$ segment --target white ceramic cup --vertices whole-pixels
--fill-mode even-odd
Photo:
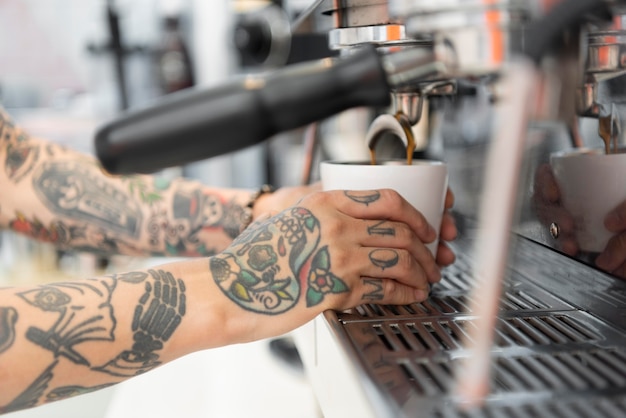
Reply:
[[[595,253],[602,252],[613,234],[605,228],[604,221],[608,213],[614,209],[626,199],[626,154],[614,154],[606,155],[602,150],[590,149],[576,149],[552,154],[550,160],[553,172],[560,191],[562,207],[572,215],[575,225],[575,235],[580,250]]]
[[[393,189],[423,214],[425,218],[437,231],[437,238],[427,246],[433,255],[436,256],[439,234],[445,203],[445,198],[448,185],[448,172],[446,164],[441,162],[428,160],[414,160],[412,165],[407,165],[405,160],[395,160],[391,161],[383,161],[376,165],[372,165],[367,161],[325,161],[320,164],[320,173],[323,190],[362,190]]]

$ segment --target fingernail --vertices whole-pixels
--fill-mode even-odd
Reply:
[[[428,295],[424,290],[418,289],[419,290],[415,290],[415,297],[416,301],[421,302],[427,299]]]

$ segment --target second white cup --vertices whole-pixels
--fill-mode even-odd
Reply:
[[[626,200],[626,183],[623,178],[626,174],[626,153],[606,155],[601,149],[575,149],[556,153],[551,156],[552,169],[560,191],[562,206],[574,217],[576,237],[580,250],[593,253],[602,252],[613,234],[605,228],[604,222],[608,213]]]

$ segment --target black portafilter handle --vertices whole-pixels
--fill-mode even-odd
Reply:
[[[291,66],[267,75],[247,77],[230,84],[210,89],[190,89],[168,95],[153,106],[129,112],[100,128],[96,135],[95,146],[96,154],[106,170],[114,174],[148,173],[232,152],[261,142],[275,134],[297,128],[333,115],[347,109],[360,106],[386,106],[390,104],[390,92],[385,72],[380,58],[374,47],[367,47],[345,58],[325,60]]]

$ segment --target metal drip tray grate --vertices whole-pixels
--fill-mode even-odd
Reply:
[[[468,292],[473,282],[469,260],[463,258],[463,251],[456,251],[461,258],[452,269],[447,270],[441,283],[434,286],[431,297],[425,302],[401,307],[368,304],[326,317],[336,331],[344,335],[364,372],[389,402],[390,416],[479,417],[620,417],[626,416],[626,322],[614,317],[607,319],[584,307],[585,296],[601,294],[604,302],[611,301],[612,312],[622,313],[626,308],[621,298],[626,297],[626,286],[593,272],[595,283],[601,283],[606,288],[589,291],[589,274],[576,265],[568,265],[556,252],[557,262],[552,264],[542,261],[541,270],[526,269],[522,272],[512,269],[505,284],[492,354],[492,383],[490,395],[481,409],[467,412],[457,409],[453,393],[454,374],[460,362],[469,355],[463,346],[475,321]],[[557,293],[539,284],[556,277],[567,277],[570,291]],[[523,247],[537,244],[525,242],[520,253],[536,260],[531,250]],[[557,273],[548,270],[550,265],[556,266]],[[583,297],[564,298],[575,293]],[[540,271],[544,276],[529,275]],[[534,265],[526,260],[525,265]]]
[[[510,406],[497,406],[490,408],[489,412],[479,411],[475,411],[466,413],[447,408],[435,411],[432,415],[433,418],[535,418],[540,417],[563,418],[593,418],[597,417],[616,418],[623,418],[626,407],[626,399],[618,397],[585,397],[585,400],[578,400],[564,399],[537,404],[525,404]]]
[[[496,332],[495,347],[500,348],[518,348],[544,346],[548,349],[555,346],[573,346],[593,343],[598,344],[606,338],[600,336],[597,330],[600,323],[593,327],[589,325],[595,320],[590,317],[584,317],[584,321],[575,318],[584,314],[575,313],[566,315],[517,317],[504,319],[500,319]],[[370,325],[382,344],[389,350],[394,352],[407,351],[418,353],[439,353],[443,351],[450,355],[452,350],[463,350],[463,340],[468,338],[468,328],[474,326],[472,320],[466,319],[443,319],[436,321],[403,321],[391,323],[385,322]],[[362,329],[362,325],[345,323],[348,332],[358,329]]]
[[[501,403],[508,394],[515,394],[511,400],[549,393],[566,397],[578,392],[615,394],[626,388],[626,378],[624,372],[624,353],[614,350],[597,350],[583,353],[578,352],[549,354],[540,354],[524,356],[498,356],[494,362],[493,397]],[[417,392],[424,396],[441,396],[451,391],[454,381],[454,371],[458,361],[435,360],[426,362],[417,360],[398,363]]]
[[[370,319],[395,317],[400,318],[404,317],[453,315],[470,314],[471,299],[466,291],[455,293],[440,290],[440,286],[436,286],[431,297],[427,301],[404,306],[372,305],[374,304],[361,305],[347,312],[352,316],[342,315],[342,319],[355,321],[358,317]],[[522,285],[514,287],[506,287],[501,303],[501,311],[505,313],[513,311],[540,311],[575,310],[572,306],[558,299],[547,292],[537,289],[530,290],[527,286]]]

